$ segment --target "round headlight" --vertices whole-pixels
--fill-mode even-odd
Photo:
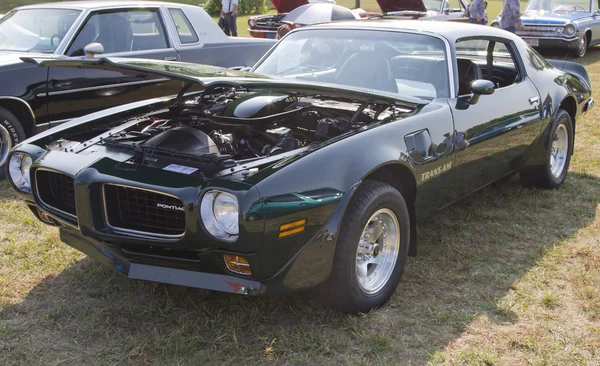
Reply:
[[[574,25],[573,24],[569,24],[564,27],[564,33],[567,35],[574,35],[576,33],[576,29]]]
[[[558,35],[559,34],[563,33],[563,27],[556,27],[555,31]]]
[[[19,190],[25,193],[31,193],[30,173],[30,169],[32,164],[32,159],[30,155],[23,153],[17,152],[12,155],[8,166],[8,170],[10,178],[15,187]]]
[[[501,25],[497,22],[495,21],[491,23],[491,27],[494,27],[499,28],[500,26]]]
[[[249,19],[248,22],[250,27],[254,27],[256,23],[257,22],[253,19]]]
[[[239,211],[237,198],[232,194],[225,192],[212,190],[206,193],[203,197],[201,203],[200,211],[202,222],[209,233],[215,237],[222,240],[232,242],[236,240],[239,233]]]

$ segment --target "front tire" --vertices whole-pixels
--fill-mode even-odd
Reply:
[[[573,50],[573,52],[574,56],[578,58],[582,58],[585,56],[587,49],[587,35],[584,34],[580,40],[577,48]]]
[[[0,108],[0,180],[3,180],[5,176],[5,166],[9,153],[13,146],[19,143],[25,139],[25,133],[22,126],[17,118],[9,111],[3,108]]]
[[[410,237],[410,225],[409,212],[403,196],[392,186],[380,182],[364,181],[352,199],[344,216],[336,248],[331,276],[321,289],[321,300],[325,305],[349,313],[366,312],[387,302],[395,290],[403,272],[407,260]]]
[[[570,115],[563,109],[560,108],[553,122],[550,134],[550,139],[546,153],[546,163],[542,166],[537,167],[520,173],[521,180],[524,185],[531,187],[538,187],[547,189],[551,189],[555,188],[563,182],[567,175],[571,157],[573,142],[573,125]]]

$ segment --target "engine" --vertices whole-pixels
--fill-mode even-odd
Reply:
[[[103,139],[102,144],[109,148],[134,151],[136,164],[161,165],[177,160],[185,161],[185,165],[201,168],[203,172],[221,169],[247,160],[279,155],[353,131],[375,121],[384,120],[395,113],[391,105],[378,105],[337,98],[326,98],[316,95],[270,91],[252,91],[228,85],[212,85],[200,94],[180,100],[165,113],[144,116],[128,121],[128,127]]]

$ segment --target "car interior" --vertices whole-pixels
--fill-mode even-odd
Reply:
[[[468,40],[470,41],[458,42],[456,47],[457,53],[457,63],[459,87],[459,95],[470,94],[470,86],[472,81],[479,79],[484,79],[492,81],[497,88],[502,88],[511,85],[520,81],[520,76],[512,55],[508,47],[502,42],[483,40]]]
[[[104,53],[113,53],[160,49],[164,49],[168,47],[164,30],[157,12],[149,10],[134,10],[136,11],[100,12],[91,16],[79,32],[70,46],[66,54],[73,57],[84,55],[84,47],[90,43],[95,42],[101,43],[104,48]]]

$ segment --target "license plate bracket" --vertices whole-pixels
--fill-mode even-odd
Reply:
[[[539,46],[539,40],[537,39],[524,39],[524,41],[528,44],[533,47],[535,47]]]

